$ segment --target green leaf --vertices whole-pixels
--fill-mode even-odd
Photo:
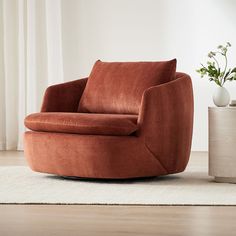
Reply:
[[[232,69],[231,73],[235,72],[236,74],[236,67]]]
[[[214,80],[217,85],[221,86],[221,84],[219,80],[217,79],[215,80]]]
[[[224,79],[224,81],[229,80],[231,79],[227,78],[230,74],[231,73],[231,69],[229,69],[225,75],[223,79]]]

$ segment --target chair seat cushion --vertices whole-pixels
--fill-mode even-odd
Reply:
[[[51,112],[45,112],[41,113],[35,113],[28,115],[25,119],[25,126],[29,129],[35,131],[51,132],[70,133],[82,134],[103,135],[129,135],[133,133],[137,130],[137,115],[110,114],[104,114],[82,113],[73,113]]]

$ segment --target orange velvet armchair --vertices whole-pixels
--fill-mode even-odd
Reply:
[[[176,60],[164,62],[142,62],[112,63],[97,61],[94,66],[89,78],[82,79],[57,85],[50,86],[46,91],[40,113],[31,114],[25,118],[25,125],[29,130],[24,134],[25,155],[31,169],[38,172],[49,173],[64,176],[71,176],[91,178],[119,179],[165,175],[182,172],[188,163],[191,147],[193,120],[193,96],[191,79],[187,74],[175,72]]]

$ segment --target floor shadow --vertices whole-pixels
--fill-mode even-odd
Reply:
[[[47,178],[57,180],[63,180],[76,182],[86,182],[93,183],[112,184],[126,184],[145,183],[150,183],[161,182],[172,181],[176,180],[181,179],[179,176],[175,175],[171,175],[155,177],[144,177],[125,179],[102,179],[90,178],[76,177],[60,176],[52,175],[48,175],[44,177]]]
[[[60,181],[66,181],[71,182],[69,181],[86,183],[110,184],[135,184],[156,185],[160,185],[177,186],[175,185],[182,186],[199,186],[204,185],[208,182],[209,183],[215,183],[213,177],[208,176],[207,172],[195,171],[197,172],[184,172],[176,174],[169,175],[156,177],[144,177],[140,178],[124,179],[99,179],[93,178],[71,177],[63,176],[49,175],[45,175],[44,178],[52,179]]]

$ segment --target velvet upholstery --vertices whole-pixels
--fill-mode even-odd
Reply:
[[[45,93],[42,106],[41,108],[41,112],[76,112],[78,108],[79,102],[82,95],[87,82],[87,78],[77,80],[60,84],[48,87]]]
[[[90,75],[79,105],[79,112],[104,113],[138,114],[143,92],[150,87],[168,82],[174,79],[176,68],[176,59],[170,61],[154,62],[101,62],[99,59],[95,64]]]
[[[25,133],[25,155],[31,168],[36,172],[51,173],[63,176],[75,176],[91,178],[107,178],[114,179],[131,178],[145,176],[152,176],[169,174],[146,148],[140,138],[133,136],[125,136],[85,135],[58,133],[46,132],[37,132],[29,131]]]
[[[25,126],[29,129],[34,131],[55,132],[82,134],[105,135],[129,135],[133,133],[137,130],[137,115],[111,114],[82,113],[74,113],[52,112],[45,112],[41,113],[35,113],[31,114],[25,118]]]
[[[183,171],[188,163],[191,146],[193,122],[193,96],[191,80],[188,75],[181,73],[176,73],[175,79],[169,82],[151,87],[145,90],[142,96],[139,108],[136,134],[119,136],[118,135],[77,134],[54,132],[49,132],[29,131],[25,133],[24,138],[25,156],[31,168],[35,171],[60,175],[65,176],[73,176],[93,178],[108,178],[117,179],[141,177],[166,175]],[[57,85],[47,90],[43,104],[42,112],[50,112],[58,110],[61,112],[76,112],[76,106],[85,86],[86,80],[82,81],[78,80],[73,82],[78,86],[76,92],[71,85],[65,84]],[[66,93],[77,97],[73,99],[65,99]],[[67,92],[58,92],[64,87]],[[57,100],[53,95],[58,94]],[[73,95],[68,91],[73,90]],[[59,106],[62,101],[63,106]]]
[[[143,95],[139,117],[138,124],[140,128],[138,131],[138,136],[142,136],[146,146],[150,151],[162,164],[168,171],[168,173],[174,173],[183,171],[187,165],[190,154],[191,147],[193,120],[193,100],[192,85],[190,77],[183,73],[177,73],[174,81],[147,89]]]

